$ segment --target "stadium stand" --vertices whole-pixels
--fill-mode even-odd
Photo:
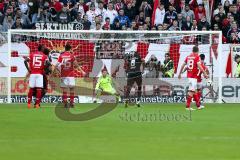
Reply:
[[[96,30],[172,30],[223,30],[223,42],[228,43],[240,43],[240,30],[239,26],[240,20],[240,0],[137,0],[57,0],[0,0],[0,32],[7,32],[9,28],[16,29],[46,29],[49,27],[48,23],[55,24],[75,24],[73,29]],[[55,27],[58,25],[51,25],[50,27]],[[65,27],[63,27],[60,29],[70,29]]]

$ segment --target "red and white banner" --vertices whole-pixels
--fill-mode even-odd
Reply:
[[[53,53],[63,51],[63,47],[65,42],[71,43],[74,49],[74,53],[82,64],[86,71],[93,77],[98,76],[102,68],[106,67],[108,70],[110,74],[114,68],[120,66],[123,71],[123,60],[110,59],[104,60],[100,60],[95,58],[94,45],[93,43],[89,43],[77,40],[59,41],[55,40],[53,41],[43,40],[39,43],[45,44]],[[185,57],[190,54],[192,49],[193,45],[177,44],[159,44],[151,43],[140,42],[136,43],[133,43],[126,48],[126,52],[133,51],[137,51],[145,61],[148,61],[151,55],[155,55],[162,64],[163,62],[165,53],[170,53],[170,57],[173,59],[175,68],[175,73],[178,73],[181,65],[184,61]],[[232,54],[230,54],[231,48],[231,44],[222,44],[222,53],[218,53],[218,46],[212,46],[208,45],[199,45],[200,54],[205,54],[206,58],[206,64],[209,65],[211,64],[211,55],[213,62],[214,77],[231,77],[234,69]],[[12,50],[17,51],[18,55],[11,58],[11,66],[15,68],[15,72],[10,73],[12,77],[25,77],[27,71],[24,65],[24,56],[28,55],[32,51],[36,51],[38,43],[36,42],[32,42],[28,43],[12,43]],[[9,45],[5,44],[0,47],[0,73],[1,77],[8,77],[8,68],[7,70],[8,62],[8,46]],[[124,71],[117,76],[121,77],[124,76]],[[240,48],[238,45],[237,48]],[[221,54],[221,56],[218,55]]]

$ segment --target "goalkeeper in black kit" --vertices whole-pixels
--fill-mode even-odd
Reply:
[[[142,78],[143,66],[143,62],[140,56],[137,52],[130,52],[130,53],[126,59],[125,60],[125,67],[127,78],[127,85],[125,95],[125,107],[128,107],[129,102],[129,98],[130,92],[134,84],[135,82],[137,86],[137,95],[136,104],[139,108],[140,106],[140,100],[142,92]]]

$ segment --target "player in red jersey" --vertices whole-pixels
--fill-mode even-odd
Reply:
[[[198,72],[197,83],[197,88],[198,96],[201,100],[202,94],[202,75],[203,73],[200,69]],[[208,75],[209,75],[209,71],[204,62],[205,58],[205,55],[204,54],[200,54],[200,58],[201,66],[203,69],[207,74]],[[204,108],[204,106],[202,105],[199,107]]]
[[[43,79],[43,87],[41,96],[41,100],[46,94],[48,89],[48,76],[50,75],[51,71],[51,61],[50,58],[48,62],[47,60],[46,63],[44,70]],[[28,72],[24,81],[25,81],[29,78],[30,74],[29,61],[31,60],[28,58],[27,57],[24,61],[25,66],[28,71]],[[43,52],[46,56],[50,56],[49,55],[50,50],[46,48],[45,49],[44,47]],[[37,97],[36,94],[37,96],[37,88],[34,88],[32,95],[32,96]],[[35,104],[34,106],[36,106],[36,101]]]
[[[84,74],[86,74],[85,73],[78,64],[74,56],[71,51],[71,47],[70,44],[66,44],[65,47],[65,52],[62,53],[59,57],[56,66],[54,66],[53,71],[59,67],[60,67],[61,79],[62,97],[65,109],[66,108],[68,107],[67,102],[67,97],[68,99],[67,93],[68,95],[68,88],[70,91],[70,97],[69,95],[70,101],[70,107],[73,108],[74,106],[74,93],[75,81],[74,68],[78,68],[76,69]]]
[[[182,74],[185,67],[186,65],[187,67],[187,75],[189,88],[188,89],[188,93],[186,105],[186,109],[189,110],[195,110],[192,108],[190,108],[190,105],[193,97],[195,101],[198,108],[198,109],[202,109],[200,106],[200,99],[198,95],[197,89],[197,85],[198,71],[199,70],[203,72],[205,78],[208,78],[208,76],[205,70],[202,68],[199,55],[198,56],[199,48],[196,46],[194,46],[192,51],[193,53],[186,57],[186,58],[182,66],[181,65],[180,73],[178,77],[180,80],[181,78],[181,74]]]
[[[34,88],[36,88],[36,103],[35,107],[38,108],[39,108],[41,100],[42,95],[43,83],[43,76],[46,63],[48,61],[48,57],[42,52],[44,50],[44,46],[43,45],[39,45],[38,47],[38,51],[36,52],[31,53],[29,57],[29,64],[30,68],[29,69],[30,73],[29,82],[29,86],[30,88],[28,94],[28,108],[31,108],[32,96],[33,96]]]

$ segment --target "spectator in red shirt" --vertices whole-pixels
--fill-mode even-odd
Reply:
[[[190,0],[189,3],[191,9],[193,10],[199,6],[198,1],[199,0]]]
[[[105,19],[105,23],[104,21],[103,28],[104,28],[108,30],[110,29],[110,23],[111,25],[110,21],[110,18],[108,17],[106,18]]]
[[[63,6],[62,5],[59,1],[60,0],[54,0],[53,2],[53,6],[56,11],[59,12],[61,11]]]
[[[186,5],[186,1],[184,0],[180,0],[179,4],[177,4],[175,8],[176,8],[177,13],[180,13],[184,10]]]
[[[202,18],[203,16],[206,17],[206,14],[203,4],[199,4],[197,8],[195,8],[194,12],[195,18],[197,21],[198,23]]]

